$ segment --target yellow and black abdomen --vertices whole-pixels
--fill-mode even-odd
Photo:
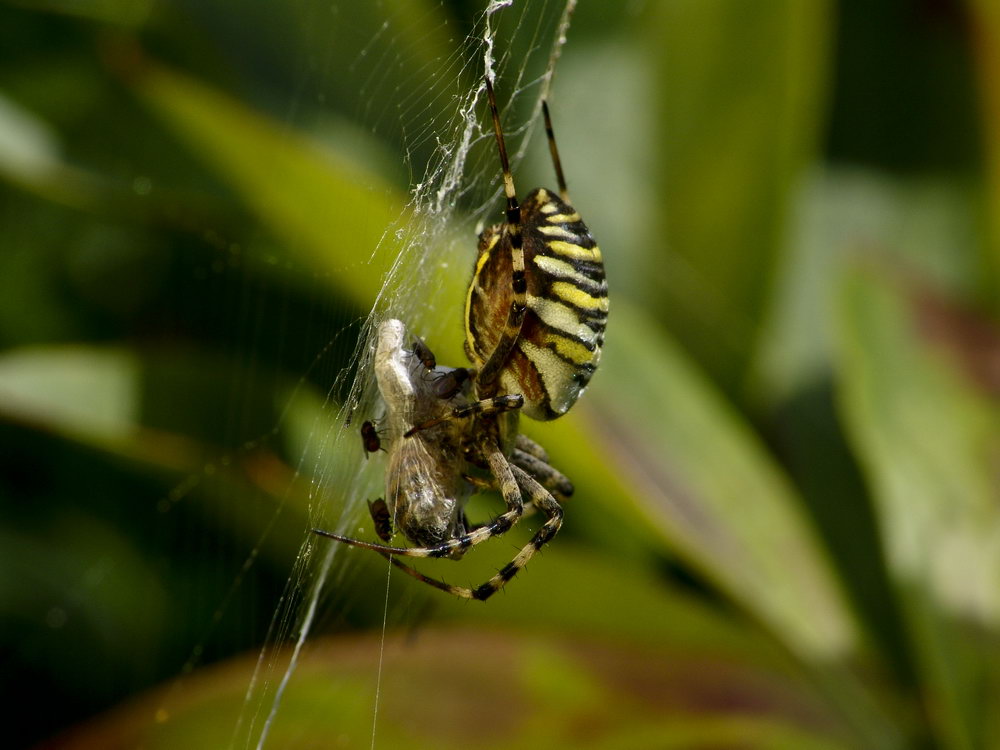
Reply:
[[[549,191],[539,188],[531,193],[521,206],[521,229],[527,287],[527,307],[521,333],[498,377],[501,393],[521,393],[525,400],[522,412],[535,420],[548,420],[563,415],[582,394],[600,361],[608,308],[607,288],[600,250],[574,208]],[[497,344],[505,327],[513,296],[511,249],[507,225],[491,227],[481,234],[476,269],[468,291],[466,310],[466,350],[475,367],[481,367]]]

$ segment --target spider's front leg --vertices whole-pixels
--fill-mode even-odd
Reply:
[[[404,433],[403,437],[408,438],[419,432],[451,420],[460,419],[476,416],[488,416],[518,409],[523,405],[524,399],[520,394],[491,397],[467,405],[454,408],[442,416],[431,419],[416,425]]]
[[[500,237],[493,250],[498,252],[506,245],[509,249],[511,261],[511,301],[507,320],[496,345],[478,373],[477,380],[477,393],[485,396],[495,393],[497,377],[505,366],[521,333],[527,308],[527,283],[522,231],[522,213],[517,198],[506,149],[495,96],[491,81],[487,75],[485,82],[501,163],[506,201],[505,223],[500,230]]]

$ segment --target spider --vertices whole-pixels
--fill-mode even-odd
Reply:
[[[492,82],[484,79],[500,158],[506,203],[505,222],[485,229],[479,237],[478,255],[465,304],[465,349],[473,368],[439,368],[431,350],[419,339],[411,352],[403,349],[403,323],[388,319],[379,329],[375,368],[380,392],[386,404],[389,463],[385,479],[388,501],[369,505],[378,535],[387,542],[394,523],[416,547],[407,548],[367,543],[316,529],[317,534],[376,551],[414,577],[457,596],[485,600],[507,583],[561,529],[563,510],[555,496],[568,497],[573,491],[570,481],[550,465],[544,449],[518,432],[519,413],[542,421],[564,415],[584,391],[600,360],[608,308],[606,283],[600,251],[580,217],[570,204],[546,101],[542,105],[550,152],[559,188],[558,196],[541,187],[531,192],[522,205],[518,204]],[[472,590],[425,576],[394,556],[461,558],[470,547],[509,530],[525,514],[524,495],[547,519],[524,548],[492,578]],[[473,528],[464,516],[464,505],[475,489],[498,488],[507,510],[488,523]],[[491,479],[481,479],[471,472],[476,468],[488,470]],[[435,373],[430,387],[420,376]]]
[[[600,249],[570,202],[546,101],[542,105],[550,152],[558,183],[559,196],[544,188],[534,189],[520,205],[516,197],[492,85],[487,77],[486,86],[502,168],[506,207],[506,222],[487,228],[479,237],[478,256],[466,301],[466,351],[476,370],[476,393],[481,399],[499,392],[523,394],[523,414],[535,420],[549,420],[563,415],[583,393],[600,361],[608,309],[607,287]]]
[[[355,546],[375,550],[417,579],[460,597],[485,600],[507,583],[557,532],[562,522],[562,509],[552,493],[568,498],[574,490],[568,479],[549,465],[544,449],[517,431],[517,411],[524,401],[520,395],[506,395],[475,401],[470,379],[465,379],[457,392],[447,399],[439,396],[434,381],[425,378],[424,352],[407,349],[404,325],[391,318],[379,326],[375,359],[376,380],[386,408],[380,439],[390,458],[386,473],[386,498],[368,504],[379,538],[388,543],[395,527],[418,547],[398,547],[366,542],[314,528],[314,533]],[[525,492],[533,506],[546,514],[546,522],[512,561],[488,581],[474,589],[457,586],[426,576],[399,560],[396,556],[460,559],[468,549],[510,529],[523,516]],[[464,514],[464,506],[475,490],[497,487],[506,501],[507,511],[482,526],[472,526]],[[432,371],[436,378],[447,379],[460,370],[438,366]],[[478,469],[487,469],[492,477],[487,480],[475,474]]]

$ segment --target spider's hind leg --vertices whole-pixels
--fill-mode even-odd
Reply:
[[[517,473],[528,476],[524,471],[510,464],[498,447],[486,445],[485,454],[490,471],[496,481],[507,507],[506,511],[489,522],[467,532],[456,538],[450,539],[432,547],[397,547],[363,541],[321,529],[312,529],[313,533],[353,546],[373,550],[381,554],[428,558],[459,557],[470,548],[491,538],[505,533],[519,521],[524,511],[524,507]]]
[[[537,458],[546,463],[549,463],[549,457],[546,450],[539,444],[522,433],[518,433],[515,442],[515,447]]]
[[[555,536],[561,527],[563,518],[563,509],[551,494],[524,470],[516,466],[510,466],[519,486],[529,493],[531,503],[544,513],[547,519],[530,540],[519,552],[512,561],[505,566],[488,581],[473,590],[472,597],[478,600],[486,600],[499,590],[523,568],[537,552]]]
[[[528,493],[532,504],[539,509],[547,516],[547,520],[513,559],[488,581],[473,589],[449,584],[441,580],[427,576],[387,552],[376,549],[393,564],[420,581],[458,597],[484,601],[498,591],[522,569],[538,551],[557,534],[562,525],[563,511],[559,504],[552,495],[523,469],[508,464],[512,478],[515,482],[518,498],[522,489]],[[487,529],[492,525],[486,524],[482,529]],[[487,538],[500,532],[492,532]]]
[[[545,487],[545,489],[564,498],[572,496],[574,489],[572,482],[564,475],[547,462],[536,455],[525,451],[519,448],[515,448],[510,459],[513,464],[523,470]]]

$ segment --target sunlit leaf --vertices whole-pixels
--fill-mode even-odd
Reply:
[[[593,550],[588,553],[557,537],[559,543],[553,542],[514,581],[485,605],[447,598],[431,592],[443,617],[484,622],[499,622],[556,633],[601,634],[619,641],[654,644],[669,640],[693,651],[705,648],[751,657],[761,663],[789,665],[793,662],[760,631],[723,618],[695,596],[679,594],[661,580],[628,561],[615,560]],[[483,567],[488,575],[508,561],[515,544],[523,543],[519,537],[508,543],[477,548],[460,567],[445,560],[435,568],[449,580],[464,581],[470,576],[465,564],[475,558],[489,558]],[[400,578],[407,586],[410,579]]]
[[[60,140],[53,128],[17,103],[0,93],[0,174],[23,188],[36,192],[51,200],[76,206],[91,206],[93,198],[90,192],[96,188],[93,177],[63,162]]]
[[[9,414],[53,428],[62,433],[98,441],[118,442],[127,440],[136,430],[139,407],[139,366],[135,356],[123,350],[79,346],[48,349],[28,349],[9,352],[0,358],[0,407]]]
[[[965,187],[947,179],[901,180],[858,168],[828,168],[814,171],[797,192],[787,246],[769,308],[767,330],[757,354],[759,384],[756,388],[767,401],[778,402],[828,375],[831,368],[834,333],[834,304],[839,290],[835,283],[844,265],[851,263],[855,252],[874,247],[897,254],[910,266],[955,291],[969,288],[975,275],[975,217]]]
[[[982,659],[983,643],[990,643],[995,654],[1000,630],[1000,485],[996,484],[1000,450],[1000,409],[957,368],[957,360],[939,344],[933,345],[920,325],[914,298],[905,293],[902,281],[868,269],[853,273],[846,282],[840,306],[839,363],[843,410],[858,457],[865,469],[876,500],[888,563],[899,595],[922,676],[922,687],[941,741],[948,747],[982,746],[986,717],[1000,681],[997,659]]]
[[[286,550],[298,545],[305,516],[305,501],[299,499],[298,487],[291,484],[292,470],[275,455],[264,434],[230,453],[207,441],[198,441],[193,421],[171,425],[172,429],[154,423],[156,410],[165,408],[170,391],[150,383],[149,368],[155,369],[158,376],[169,370],[174,384],[184,383],[179,374],[184,368],[205,370],[207,357],[171,357],[169,369],[127,350],[76,345],[11,351],[0,357],[0,417],[48,432],[86,446],[127,458],[185,479],[164,494],[163,502],[176,503],[211,476],[215,482],[229,483],[228,493],[242,495],[237,508],[220,501],[232,517],[230,526],[258,542],[279,498],[292,498],[299,520],[290,522],[296,538],[285,537],[282,541]],[[206,411],[226,408],[221,398],[226,380],[205,387]],[[248,482],[264,491],[263,498],[250,492]],[[289,525],[279,529],[287,535]],[[189,387],[188,397],[197,398]]]

